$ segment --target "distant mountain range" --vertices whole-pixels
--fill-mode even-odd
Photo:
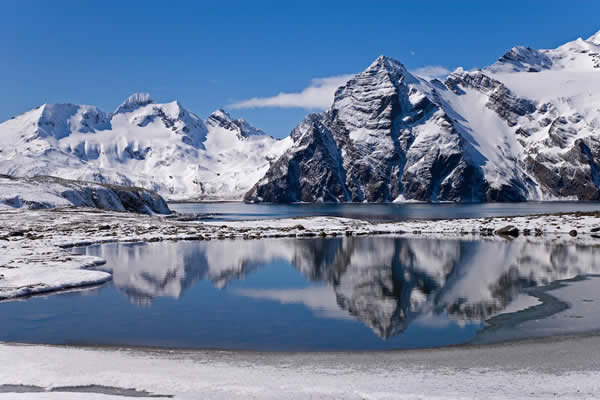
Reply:
[[[48,175],[78,180],[142,187],[153,190],[170,199],[204,198],[240,199],[259,178],[263,176],[272,161],[276,160],[291,144],[291,139],[278,140],[253,127],[243,120],[234,120],[223,110],[216,111],[205,121],[185,109],[176,101],[165,104],[156,104],[148,94],[133,94],[112,113],[106,113],[93,106],[66,104],[46,104],[0,124],[0,173],[15,176],[29,176]]]
[[[307,116],[285,139],[278,140],[219,109],[204,121],[175,102],[156,105],[148,95],[136,93],[110,114],[91,106],[50,103],[0,124],[0,173],[15,176],[53,175],[74,179],[138,186],[151,189],[171,199],[243,199],[254,202],[332,201],[336,202],[433,201],[512,201],[565,199],[600,200],[600,32],[586,40],[578,39],[548,51],[516,46],[491,65],[474,71],[456,70],[445,79],[428,81],[410,73],[400,62],[383,55],[337,90],[331,109]]]

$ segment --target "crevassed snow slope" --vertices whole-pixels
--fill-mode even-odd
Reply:
[[[93,106],[66,104],[47,104],[0,124],[0,173],[16,176],[49,175],[72,179],[137,186],[154,190],[171,199],[200,198],[239,199],[268,168],[272,160],[277,158],[289,145],[290,139],[276,140],[242,120],[234,120],[222,110],[214,112],[206,122],[184,108],[177,101],[157,105],[148,94],[134,94],[118,107],[114,113],[105,113]]]

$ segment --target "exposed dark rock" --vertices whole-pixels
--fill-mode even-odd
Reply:
[[[106,210],[125,211],[144,213],[170,214],[171,212],[165,200],[156,193],[142,188],[85,182],[46,176],[40,176],[32,178],[18,178],[0,175],[0,186],[3,182],[10,182],[14,188],[16,182],[30,189],[33,185],[36,191],[43,193],[48,187],[53,196],[61,197],[67,200],[72,206],[97,208]],[[50,202],[33,200],[24,200],[18,195],[13,199],[9,199],[8,205],[15,207],[24,207],[32,209],[40,209],[53,208],[57,205]]]
[[[500,229],[496,230],[496,234],[498,235],[505,236],[510,236],[517,237],[519,234],[519,229],[512,225],[508,225]]]
[[[490,187],[481,168],[483,157],[461,133],[465,128],[449,116],[435,91],[410,73],[397,61],[381,56],[363,72],[338,89],[331,109],[326,112],[310,115],[292,131],[293,146],[273,164],[266,174],[245,196],[245,200],[251,202],[316,202],[387,202],[396,200],[401,194],[404,198],[426,201],[521,201],[525,199],[525,184],[515,177],[515,184]],[[526,101],[510,97],[507,91],[486,77],[480,77],[492,91],[498,88],[499,93],[493,102],[504,108],[501,98],[509,96],[506,116],[534,111],[535,107]],[[450,80],[446,85],[451,88],[454,82]],[[449,90],[444,86],[438,90]]]

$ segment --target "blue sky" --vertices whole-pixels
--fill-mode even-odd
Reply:
[[[396,58],[412,70],[428,66],[439,66],[451,70],[459,66],[470,68],[489,64],[514,45],[527,45],[538,48],[550,48],[580,37],[587,38],[600,29],[600,1],[418,1],[229,1],[213,2],[189,1],[18,1],[0,2],[0,121],[44,103],[61,102],[93,104],[109,112],[132,92],[147,91],[159,102],[177,100],[203,118],[216,109],[249,99],[276,96],[279,92],[297,93],[311,86],[335,85],[336,80],[312,81],[362,71],[381,53]],[[236,108],[230,111],[276,136],[285,136],[310,111],[301,107],[287,108],[276,107]],[[301,104],[310,108],[309,101]]]

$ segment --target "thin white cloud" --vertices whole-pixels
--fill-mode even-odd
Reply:
[[[282,92],[275,96],[269,97],[256,97],[229,105],[229,108],[237,109],[244,108],[260,108],[265,107],[288,108],[321,109],[326,109],[331,106],[334,98],[334,94],[337,88],[345,84],[350,78],[354,76],[353,74],[342,75],[322,78],[316,78],[312,80],[310,85],[301,91],[294,93],[286,93]]]
[[[451,71],[446,68],[442,66],[436,65],[425,66],[411,71],[413,74],[421,77],[425,79],[430,80],[436,78],[443,78],[447,76]]]
[[[334,98],[334,94],[338,87],[343,85],[355,75],[353,74],[340,75],[322,78],[316,78],[311,81],[310,85],[299,92],[288,93],[282,92],[274,96],[266,97],[256,97],[231,104],[227,107],[233,109],[254,108],[289,108],[318,109],[323,110],[330,107]],[[412,73],[425,79],[442,78],[448,75],[450,72],[447,68],[436,65],[429,65],[413,70]]]

